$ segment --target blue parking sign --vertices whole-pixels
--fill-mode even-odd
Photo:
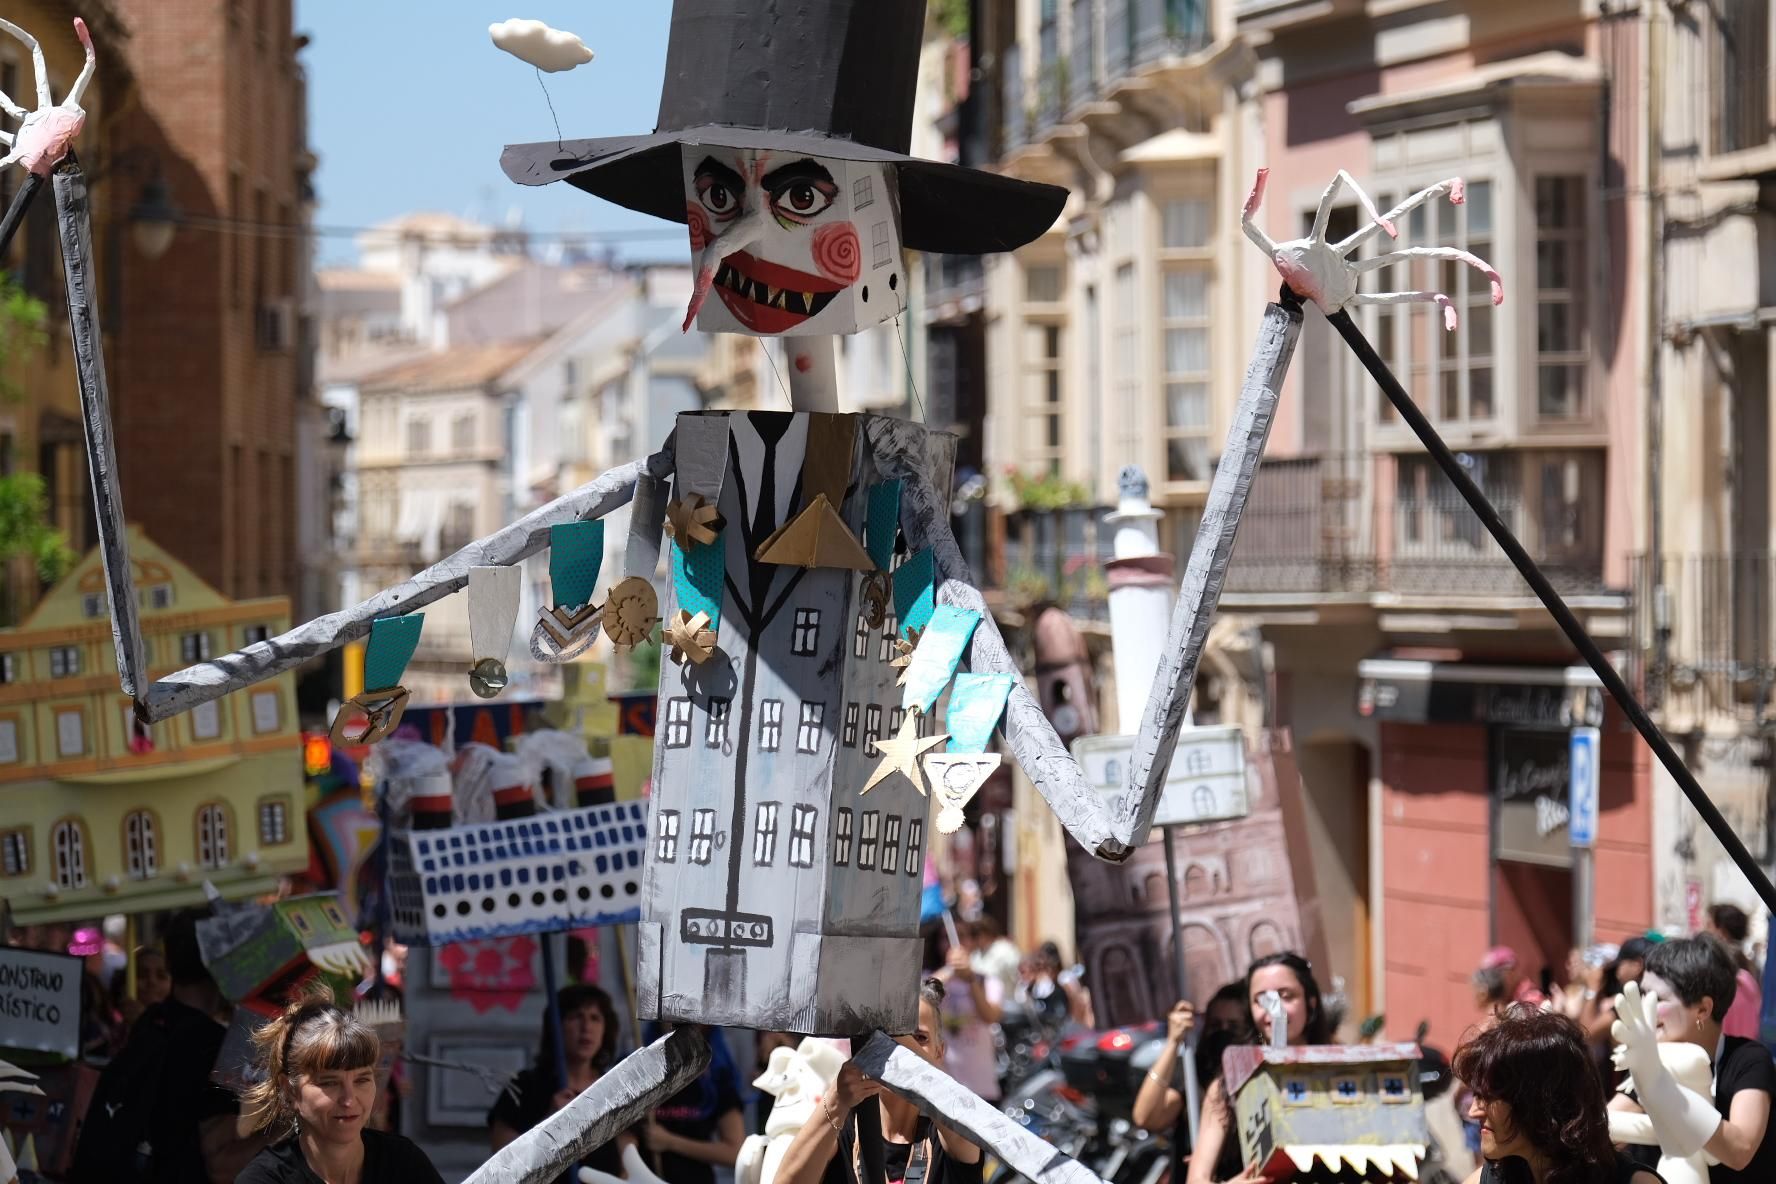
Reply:
[[[1572,729],[1569,751],[1569,842],[1574,847],[1592,847],[1595,842],[1599,807],[1600,753],[1600,731],[1594,727],[1580,727]]]

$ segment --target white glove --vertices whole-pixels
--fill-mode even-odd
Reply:
[[[1680,1085],[1660,1060],[1656,1031],[1657,996],[1642,996],[1638,983],[1628,983],[1617,1003],[1617,1019],[1612,1026],[1612,1036],[1622,1047],[1621,1062],[1633,1077],[1637,1098],[1654,1126],[1660,1147],[1668,1154],[1683,1157],[1696,1153],[1715,1135],[1723,1119],[1710,1101]]]
[[[1607,1112],[1609,1133],[1612,1143],[1648,1146],[1659,1146],[1659,1139],[1649,1114],[1612,1110]]]
[[[587,1167],[580,1168],[578,1175],[582,1184],[665,1184],[651,1171],[634,1143],[624,1146],[621,1157],[627,1181]]]

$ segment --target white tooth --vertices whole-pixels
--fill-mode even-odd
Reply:
[[[769,305],[777,301],[780,295],[780,290],[766,284],[765,289],[765,303]]]
[[[803,292],[802,295],[807,309],[811,312],[815,294],[811,292]]]

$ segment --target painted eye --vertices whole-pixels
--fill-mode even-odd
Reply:
[[[772,203],[778,213],[793,220],[806,221],[822,213],[831,206],[836,196],[836,188],[813,181],[799,180],[787,184],[772,194]]]
[[[727,184],[706,175],[699,175],[696,180],[696,186],[701,203],[713,215],[719,218],[732,217],[739,209],[739,197]]]

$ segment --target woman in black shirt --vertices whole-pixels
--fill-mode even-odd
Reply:
[[[380,1041],[371,1028],[333,1004],[330,990],[323,989],[295,1002],[254,1036],[265,1078],[243,1096],[254,1131],[267,1131],[282,1140],[259,1154],[236,1179],[238,1184],[442,1184],[441,1177],[420,1149],[400,1135],[365,1128],[375,1096]]]
[[[496,1100],[487,1117],[492,1147],[496,1152],[555,1113],[600,1078],[614,1060],[618,1028],[613,1002],[607,993],[594,984],[573,983],[559,989],[557,996],[568,1082],[560,1087],[553,1034],[545,1016],[537,1060],[530,1068],[517,1072]],[[625,1134],[593,1151],[584,1161],[585,1165],[614,1176],[622,1176],[621,1148],[634,1137]],[[574,1181],[573,1171],[558,1178],[561,1183]]]
[[[1618,1155],[1610,1141],[1604,1088],[1580,1027],[1565,1016],[1514,1004],[1489,1028],[1458,1051],[1452,1070],[1473,1095],[1468,1116],[1479,1121],[1483,1162],[1466,1184],[1662,1184],[1660,1176]]]
[[[834,1164],[851,1184],[882,1177],[890,1184],[917,1181],[927,1184],[982,1184],[982,1151],[958,1134],[922,1116],[915,1105],[883,1091],[879,1083],[866,1078],[848,1061],[831,1089],[793,1141],[777,1171],[773,1184],[818,1184]],[[927,978],[921,986],[918,1024],[913,1034],[898,1042],[934,1065],[943,1066],[944,1050],[940,1011],[946,988],[940,980]]]

